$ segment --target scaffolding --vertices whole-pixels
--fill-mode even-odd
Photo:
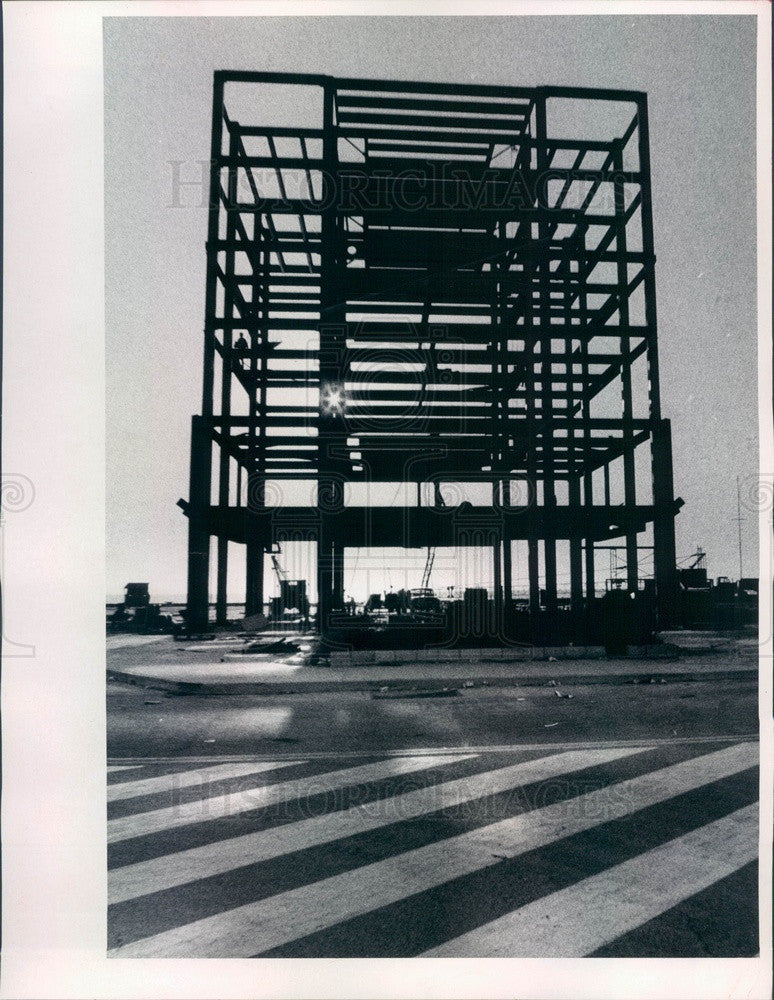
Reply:
[[[652,531],[655,593],[662,626],[671,624],[676,604],[674,517],[681,503],[673,494],[670,424],[660,407],[647,104],[643,93],[561,87],[524,88],[331,78],[327,76],[218,71],[214,78],[202,409],[192,422],[189,501],[188,627],[207,627],[210,538],[217,537],[217,618],[226,619],[228,543],[246,545],[246,615],[264,607],[264,554],[282,542],[304,540],[317,545],[318,626],[324,635],[343,600],[344,547],[393,546],[421,549],[472,545],[491,549],[497,614],[511,601],[512,542],[527,542],[530,613],[551,615],[557,608],[557,542],[569,543],[570,603],[577,612],[595,599],[595,542],[623,540],[628,588],[638,590],[638,535]],[[350,504],[347,484],[416,483],[417,503],[388,507]],[[482,503],[419,503],[424,483],[439,495],[443,482],[484,484],[492,500]],[[283,483],[313,483],[309,501],[289,504],[280,499]],[[635,460],[649,447],[645,484]]]

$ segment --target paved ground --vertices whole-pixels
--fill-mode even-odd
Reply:
[[[110,955],[130,957],[292,957],[491,956],[740,956],[757,954],[757,686],[749,658],[729,654],[694,657],[696,681],[679,679],[687,658],[671,664],[628,664],[639,683],[612,683],[611,664],[602,660],[594,683],[583,683],[591,663],[545,663],[546,675],[532,673],[530,684],[463,688],[454,696],[416,697],[400,679],[380,690],[245,694],[174,693],[141,686],[146,668],[202,670],[202,654],[162,641],[111,650],[110,664],[139,670],[139,685],[108,681],[108,863]],[[256,667],[213,662],[232,675]],[[432,686],[424,664],[419,679]]]
[[[564,684],[646,682],[653,678],[692,680],[754,679],[757,674],[757,650],[754,643],[737,644],[720,654],[709,655],[691,648],[679,656],[658,656],[658,646],[645,658],[607,659],[600,653],[592,658],[582,658],[571,648],[553,651],[539,650],[435,650],[438,660],[431,663],[409,651],[380,653],[376,662],[335,667],[309,665],[302,640],[302,651],[272,654],[250,652],[249,645],[238,639],[219,639],[214,642],[181,643],[162,636],[151,645],[136,646],[120,641],[127,637],[110,637],[108,652],[109,677],[163,690],[224,694],[272,694],[353,690],[377,690],[381,687],[461,687],[465,685],[508,686],[530,684],[544,685],[552,679]]]
[[[754,741],[714,740],[626,745],[529,746],[352,757],[283,755],[228,762],[121,763],[109,772],[109,955],[120,957],[186,957],[611,956],[749,956],[757,951],[756,901],[757,809],[757,745]]]
[[[408,748],[484,746],[565,741],[637,740],[749,735],[757,732],[757,691],[754,682],[662,683],[640,685],[507,688],[462,690],[457,696],[440,698],[376,698],[364,691],[279,696],[195,696],[177,695],[109,683],[108,753],[111,757],[206,756],[273,753],[282,748],[306,752],[345,752],[398,751]]]

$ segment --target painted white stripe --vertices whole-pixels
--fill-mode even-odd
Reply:
[[[453,780],[386,799],[205,845],[111,870],[108,874],[108,900],[115,903],[225,872],[243,866],[366,832],[442,809],[481,799],[482,810],[486,808],[486,797],[563,774],[642,752],[645,747],[565,752]]]
[[[498,919],[425,952],[426,957],[583,957],[650,920],[736,871],[757,856],[757,804],[753,804],[659,846],[643,854],[526,905]]]
[[[108,802],[125,800],[161,792],[175,792],[179,789],[200,785],[204,788],[211,782],[240,777],[253,773],[257,774],[307,762],[296,760],[275,761],[234,764],[214,764],[209,767],[164,774],[130,782],[126,782],[108,786],[107,793]]]
[[[468,753],[511,753],[518,751],[558,752],[562,750],[603,748],[611,746],[653,748],[660,746],[702,745],[706,743],[719,744],[736,744],[740,742],[757,742],[758,734],[753,732],[733,735],[683,736],[677,737],[628,740],[578,740],[497,745],[470,745],[451,747],[417,747],[383,751],[384,757],[411,756],[422,753],[429,754]],[[137,766],[152,764],[176,765],[180,764],[205,765],[212,762],[213,756],[201,754],[169,757],[111,758],[124,764],[129,760],[137,760]],[[339,752],[329,751],[306,752],[302,755],[307,759],[348,760],[374,756],[375,750],[368,750]],[[223,763],[235,763],[265,759],[257,754],[218,754],[217,760]],[[283,753],[283,758],[292,759],[292,754]]]
[[[475,755],[464,754],[452,756],[427,756],[404,758],[391,758],[387,760],[265,786],[236,791],[129,816],[108,820],[108,842],[113,843],[133,837],[142,836],[186,825],[208,821],[298,798],[330,792],[348,785],[369,782],[465,760]]]
[[[140,769],[143,765],[136,764],[138,765],[107,766],[107,772],[109,773],[120,772],[130,770],[135,770]]]
[[[514,817],[332,877],[172,929],[108,951],[111,957],[247,957],[285,944],[299,938],[498,863],[500,856],[515,856],[655,804],[709,782],[727,777],[757,763],[757,744],[743,744],[695,758],[564,801]]]
[[[557,753],[561,750],[598,750],[607,747],[635,747],[652,748],[666,746],[700,746],[706,743],[722,744],[741,743],[755,743],[758,739],[758,733],[738,733],[734,736],[671,736],[666,739],[656,738],[648,740],[567,740],[560,742],[520,743],[509,743],[496,746],[467,744],[455,747],[405,747],[401,750],[350,750],[342,752],[327,750],[317,750],[297,755],[308,760],[356,760],[366,757],[373,757],[376,752],[383,753],[385,757],[411,757],[425,753],[439,754],[474,753],[510,753],[536,750],[543,753]],[[203,766],[212,763],[213,755],[196,755],[169,757],[138,757],[136,767],[152,764],[199,764]],[[247,754],[218,754],[217,759],[223,764],[237,764],[252,760],[268,760],[271,755]],[[132,758],[115,756],[114,760],[124,763]],[[293,753],[282,753],[284,759],[293,760]]]

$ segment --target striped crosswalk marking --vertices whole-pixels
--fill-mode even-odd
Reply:
[[[471,754],[420,756],[396,758],[317,775],[312,779],[297,779],[218,795],[109,820],[108,825],[108,842],[113,843],[199,822],[203,822],[272,805],[305,795],[330,792],[347,785],[373,781],[452,763],[470,758]]]
[[[422,847],[403,852],[362,867],[218,913],[115,948],[108,953],[118,957],[244,957],[268,951],[328,927],[496,864],[501,857],[514,857],[660,802],[752,767],[757,762],[757,746],[745,743],[699,756],[581,795],[573,800],[571,809],[562,801],[516,815]]]
[[[107,802],[140,797],[160,792],[174,791],[222,780],[239,778],[251,774],[263,773],[288,766],[288,761],[268,761],[236,764],[214,764],[208,767],[192,769],[173,774],[164,774],[108,786]],[[292,763],[305,763],[305,761],[295,761]]]
[[[585,956],[725,877],[754,859],[757,853],[757,805],[751,805],[689,832],[647,852],[524,906],[475,930],[422,953],[427,957],[571,957]]]
[[[376,804],[359,805],[340,811],[182,851],[170,857],[162,857],[111,870],[109,882],[109,902],[118,902],[156,891],[184,884],[194,878],[202,878],[229,871],[243,865],[265,860],[371,830],[512,789],[520,784],[541,780],[642,752],[647,748],[614,748],[568,751],[450,781],[409,792]]]

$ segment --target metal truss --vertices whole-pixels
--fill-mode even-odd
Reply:
[[[558,87],[519,88],[346,79],[292,74],[217,72],[214,81],[202,412],[193,421],[189,518],[189,620],[206,625],[210,536],[218,536],[218,616],[225,619],[228,542],[247,545],[247,613],[263,608],[263,553],[283,537],[314,540],[318,551],[319,624],[323,632],[343,598],[343,551],[348,546],[492,545],[497,606],[511,598],[511,540],[528,540],[531,611],[557,610],[556,540],[569,539],[571,602],[576,610],[594,599],[594,542],[619,537],[625,540],[628,587],[638,587],[638,534],[653,524],[655,587],[662,623],[669,623],[675,598],[674,513],[670,429],[660,410],[647,104],[643,93]],[[417,504],[398,508],[346,506],[346,483],[417,483]],[[419,505],[421,483],[451,482],[482,482],[492,489],[489,505]],[[313,128],[274,123],[271,89],[298,90],[297,107],[316,119]],[[273,501],[271,485],[285,480],[316,483],[317,503],[289,507]],[[638,499],[635,454],[650,445],[650,495]],[[249,117],[229,111],[231,94],[261,90]],[[622,482],[622,504],[610,501],[611,467]]]

